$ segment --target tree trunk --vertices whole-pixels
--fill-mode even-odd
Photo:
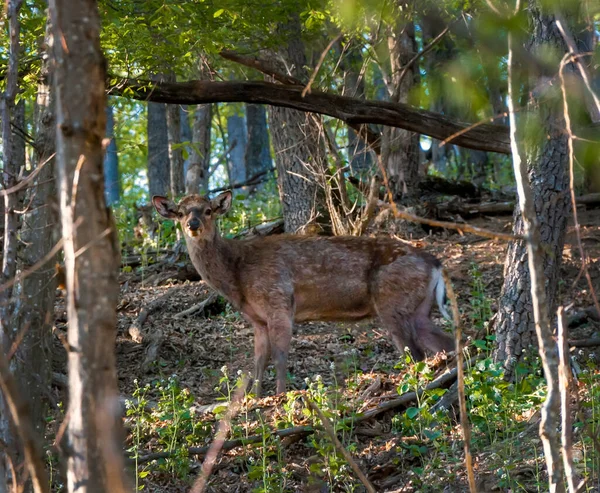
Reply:
[[[105,192],[106,200],[108,205],[113,205],[119,202],[121,191],[116,140],[114,134],[114,114],[112,106],[109,103],[106,108],[106,138],[110,140],[105,152],[104,163]]]
[[[59,179],[61,216],[67,287],[69,392],[68,422],[64,450],[67,456],[67,491],[80,493],[109,491],[124,492],[120,409],[118,396],[114,348],[116,332],[116,309],[119,293],[118,274],[120,258],[114,220],[104,198],[102,142],[105,130],[105,62],[100,49],[100,21],[96,2],[88,0],[50,0],[49,11],[52,26],[55,75],[54,88],[56,99],[56,163]]]
[[[272,161],[270,148],[269,133],[267,126],[266,108],[262,105],[246,104],[247,140],[244,159],[245,160],[247,173],[249,178],[272,169]],[[248,187],[250,193],[255,190],[263,188],[260,185]]]
[[[323,180],[326,167],[326,158],[324,150],[324,140],[319,128],[309,113],[305,113],[287,108],[271,106],[269,110],[269,126],[271,130],[277,170],[278,183],[286,232],[297,233],[317,231],[327,225],[326,208],[323,191],[318,183]],[[286,24],[279,27],[288,44],[282,55],[291,68],[292,75],[300,80],[306,80],[306,61],[304,47],[301,37],[301,29],[299,17],[295,16]]]
[[[229,180],[231,185],[237,184],[245,182],[248,177],[246,169],[245,156],[245,150],[248,140],[246,130],[246,123],[243,115],[233,114],[227,118],[228,152],[228,164]]]
[[[168,136],[169,142],[170,178],[171,196],[176,197],[180,195],[184,192],[184,169],[183,150],[180,145],[182,141],[181,126],[181,111],[179,105],[167,105]]]
[[[212,116],[212,104],[197,105],[193,115],[192,136],[192,151],[189,158],[189,166],[186,173],[185,184],[185,190],[186,194],[206,194],[208,189],[208,175],[210,160]]]
[[[419,149],[419,135],[413,132],[397,128],[387,127],[383,129],[382,140],[382,158],[387,174],[391,190],[395,200],[410,201],[415,197],[418,189],[420,156]],[[414,25],[412,21],[408,21],[397,26],[395,33],[388,38],[394,93],[391,99],[395,102],[407,103],[409,101],[410,91],[418,78],[418,72],[416,63],[406,70],[402,80],[401,75],[405,67],[417,52],[415,37]]]
[[[340,65],[344,73],[344,95],[352,97],[364,99],[365,95],[365,88],[364,75],[361,77],[361,72],[363,60],[360,50],[353,44],[342,59]],[[362,138],[358,137],[354,129],[349,126],[347,127],[348,143],[348,162],[353,174],[364,175],[371,171],[373,166],[373,161],[370,150]]]
[[[15,105],[15,99],[18,92],[18,67],[20,47],[20,29],[19,14],[22,4],[22,0],[13,0],[6,3],[6,11],[10,36],[9,61],[6,77],[6,86],[3,96],[0,100],[0,112],[2,123],[2,138],[3,154],[2,183],[4,190],[17,185],[19,173],[25,164],[24,144],[21,137],[16,134],[10,124],[24,126],[24,104]],[[17,257],[20,216],[16,211],[21,208],[21,194],[11,193],[3,197],[4,207],[4,226],[2,260],[2,269],[0,273],[0,286],[12,280],[17,272]],[[13,479],[11,470],[8,465],[8,458],[14,464],[22,461],[22,456],[19,452],[20,446],[17,440],[10,416],[9,398],[3,394],[0,397],[0,439],[5,444],[0,455],[0,492],[7,491]],[[18,331],[14,311],[20,304],[16,298],[18,291],[15,287],[7,287],[0,292],[0,357],[5,358]]]
[[[571,211],[569,197],[569,182],[567,166],[567,137],[564,131],[564,121],[561,102],[546,91],[531,92],[529,106],[535,115],[530,117],[524,116],[526,126],[531,118],[533,125],[542,125],[535,137],[526,142],[526,159],[541,236],[546,287],[548,316],[554,319],[558,281],[567,223]],[[530,276],[527,263],[527,247],[524,241],[509,243],[504,272],[504,280],[496,325],[496,337],[495,360],[504,363],[507,378],[512,378],[515,366],[525,349],[536,344],[530,287]],[[532,36],[529,49],[533,52],[550,48],[564,53],[566,48],[551,16],[542,15],[534,2],[530,2],[530,23]],[[524,234],[524,225],[518,206],[515,210],[514,234]],[[539,80],[532,80],[532,88],[539,84]]]
[[[148,177],[149,193],[150,197],[157,195],[166,196],[170,191],[170,175],[169,144],[167,124],[167,112],[165,104],[148,102],[147,125],[148,149]]]

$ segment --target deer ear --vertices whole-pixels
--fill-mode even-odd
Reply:
[[[228,212],[231,206],[232,198],[232,191],[225,191],[216,197],[211,200],[211,207],[216,215],[222,215]]]
[[[177,206],[171,201],[165,197],[159,196],[153,196],[152,202],[158,213],[162,216],[169,219],[176,219],[179,215]]]

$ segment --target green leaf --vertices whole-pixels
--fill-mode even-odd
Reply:
[[[218,9],[213,15],[214,18],[218,18],[219,17],[224,13],[225,9]]]
[[[420,413],[420,409],[415,407],[410,407],[406,410],[406,414],[409,419],[413,419]]]

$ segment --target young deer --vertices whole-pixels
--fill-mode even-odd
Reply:
[[[255,391],[259,396],[265,367],[271,354],[275,362],[278,393],[284,392],[287,361],[294,322],[315,321],[350,321],[379,316],[396,348],[402,353],[407,346],[416,360],[423,359],[426,352],[451,351],[455,347],[453,338],[435,326],[428,317],[435,299],[444,317],[450,318],[444,307],[445,289],[440,262],[434,257],[389,238],[347,237],[324,237],[281,235],[240,240],[232,240],[221,237],[215,224],[217,217],[226,213],[231,206],[232,194],[227,190],[211,200],[197,195],[186,196],[177,205],[164,197],[153,196],[154,205],[161,216],[178,221],[182,226],[191,260],[203,279],[232,303],[254,327],[255,341]]]

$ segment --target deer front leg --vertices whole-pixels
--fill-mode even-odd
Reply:
[[[252,391],[256,396],[257,398],[260,397],[262,383],[266,366],[267,365],[270,353],[270,347],[268,330],[267,325],[261,323],[253,322],[255,341],[254,352],[255,350],[254,371],[254,381]]]
[[[269,337],[271,345],[271,352],[275,363],[277,383],[276,390],[277,394],[285,392],[286,384],[287,361],[289,352],[292,335],[292,331],[293,323],[291,314],[285,313],[280,313],[272,317],[268,323]]]

